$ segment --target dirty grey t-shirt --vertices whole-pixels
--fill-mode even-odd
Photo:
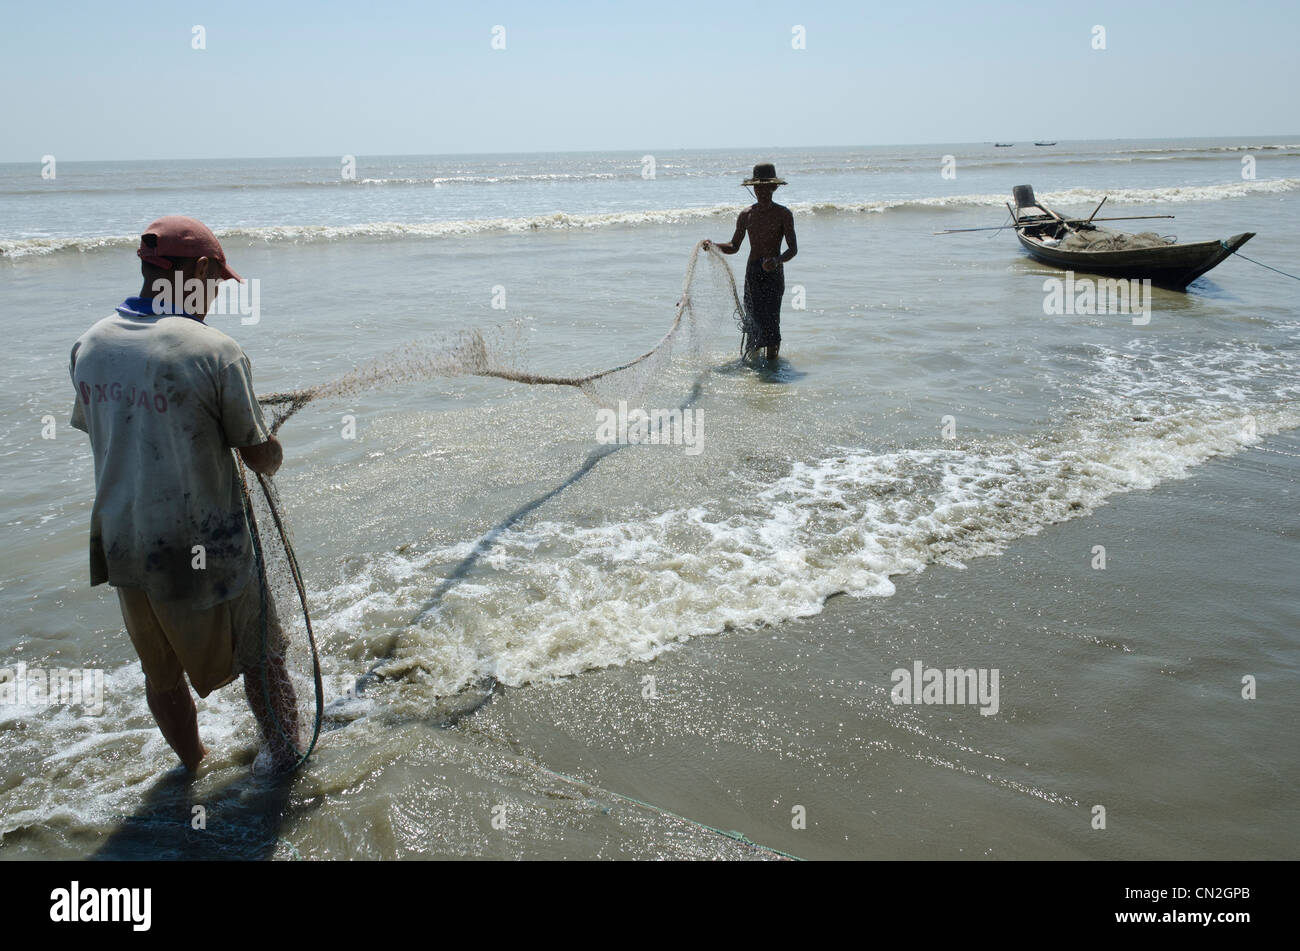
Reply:
[[[187,601],[196,609],[208,608],[236,596],[251,578],[254,565],[240,482],[231,449],[264,443],[270,436],[254,393],[249,362],[239,345],[226,335],[189,316],[153,315],[149,300],[130,297],[115,314],[96,323],[72,347],[70,372],[77,392],[71,425],[88,433],[94,456],[96,491],[90,535],[91,583],[143,589],[159,601]]]

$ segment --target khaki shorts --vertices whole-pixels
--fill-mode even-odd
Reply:
[[[151,598],[143,589],[116,588],[127,629],[148,681],[160,692],[175,689],[186,674],[200,698],[233,681],[245,671],[260,666],[263,655],[260,584],[254,579],[234,598],[207,609],[195,610],[185,601],[162,601]],[[283,653],[287,641],[278,622],[273,599],[266,597],[269,624],[267,642],[272,650]]]

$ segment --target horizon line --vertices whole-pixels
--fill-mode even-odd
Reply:
[[[677,146],[666,149],[616,148],[544,150],[417,152],[338,153],[265,155],[228,155],[193,157],[131,158],[89,158],[57,159],[61,163],[258,161],[275,160],[335,158],[342,155],[371,158],[416,157],[560,155],[627,153],[717,152],[732,151],[776,152],[803,149],[863,149],[949,145],[966,146],[993,145],[998,139],[958,142],[951,141],[813,145],[772,147],[736,146]],[[1262,138],[1264,134],[1159,136],[1147,138],[1119,137],[1093,139],[1055,139],[1054,144],[1064,143],[1178,141],[1203,139]],[[0,161],[0,166],[13,165],[41,164],[40,157],[21,160]],[[1022,138],[1012,144],[1032,144],[1046,139]],[[1300,132],[1275,136],[1300,139]]]

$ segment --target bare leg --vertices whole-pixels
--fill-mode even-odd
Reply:
[[[196,708],[188,686],[183,678],[176,687],[168,691],[157,691],[152,682],[146,679],[146,694],[148,705],[165,739],[190,771],[195,771],[207,751],[201,742],[198,731]]]
[[[767,347],[766,356],[768,361],[774,362],[778,359],[779,349],[779,344]]]
[[[286,670],[283,656],[271,656],[266,659],[266,692],[263,687],[263,667],[251,668],[245,671],[244,682],[246,697],[272,755],[274,767],[277,772],[286,771],[295,765],[300,755],[300,737],[296,696]],[[270,708],[266,705],[269,692]]]

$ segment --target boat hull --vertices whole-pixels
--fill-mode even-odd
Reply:
[[[1047,246],[1018,230],[1017,236],[1023,248],[1038,261],[1061,268],[1111,277],[1151,280],[1154,285],[1175,289],[1182,289],[1216,266],[1253,237],[1254,233],[1237,234],[1223,241],[1209,241],[1186,244],[1173,244],[1163,247],[1105,251],[1071,251]]]

